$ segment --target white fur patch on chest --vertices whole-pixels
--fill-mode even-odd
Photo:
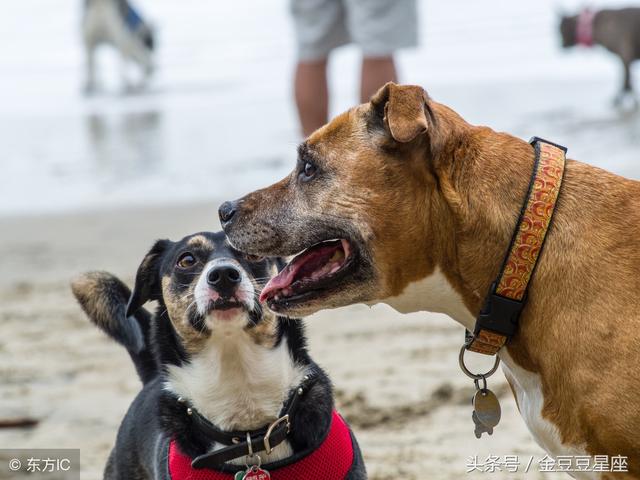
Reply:
[[[554,424],[542,417],[542,410],[544,406],[544,397],[540,377],[537,373],[530,372],[520,367],[512,360],[507,351],[503,349],[500,353],[502,368],[505,375],[515,392],[520,413],[536,442],[552,457],[563,456],[584,456],[588,454],[584,448],[577,446],[563,444],[559,430]],[[587,479],[596,479],[601,477],[597,472],[573,472],[574,478]]]
[[[432,274],[422,280],[409,284],[400,295],[388,298],[382,301],[401,313],[408,313],[422,311],[426,311],[446,314],[460,323],[468,329],[473,330],[475,319],[464,305],[461,295],[455,291],[440,269],[436,268]]]
[[[190,363],[181,367],[169,366],[165,388],[178,396],[184,397],[200,413],[220,429],[228,431],[246,431],[260,428],[277,419],[289,392],[299,384],[305,374],[305,369],[293,362],[284,339],[277,348],[271,349],[255,344],[247,334],[243,331],[232,337],[228,336],[213,338],[204,350],[193,357]],[[271,455],[263,459],[264,463],[275,461],[289,456],[293,453],[287,441],[275,447]],[[244,464],[244,459],[240,458],[231,463]],[[214,445],[213,450],[223,446]]]

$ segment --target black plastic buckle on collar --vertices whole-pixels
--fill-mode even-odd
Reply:
[[[526,294],[521,302],[498,295],[495,291],[498,284],[494,282],[486,298],[482,309],[477,318],[475,326],[474,335],[478,335],[481,330],[486,329],[505,336],[509,339],[517,332],[519,317],[526,303]],[[468,335],[467,344],[469,339]]]

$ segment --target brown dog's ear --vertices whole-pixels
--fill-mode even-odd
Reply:
[[[393,138],[397,141],[403,143],[409,142],[428,130],[428,122],[425,111],[428,96],[422,87],[411,85],[397,85],[390,81],[378,91],[371,99],[372,106],[383,118]]]
[[[163,254],[173,242],[166,240],[158,240],[144,258],[137,271],[134,288],[128,303],[126,313],[127,317],[134,315],[147,301],[159,299],[161,294],[160,273],[160,267]]]

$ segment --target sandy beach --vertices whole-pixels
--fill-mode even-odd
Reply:
[[[190,232],[218,228],[213,204],[139,209],[0,220],[0,322],[3,326],[0,341],[0,396],[3,400],[0,417],[33,417],[40,421],[34,428],[0,430],[0,445],[7,447],[37,448],[63,447],[81,449],[82,480],[99,479],[120,422],[140,385],[127,353],[90,324],[72,297],[68,282],[77,273],[92,269],[106,269],[131,282],[137,265],[154,239],[164,237],[176,239]],[[372,480],[386,479],[459,478],[466,475],[469,457],[477,456],[480,462],[490,456],[518,455],[523,463],[533,456],[537,462],[544,454],[530,437],[500,372],[490,379],[490,386],[500,397],[504,417],[492,436],[477,440],[473,434],[470,401],[473,390],[472,382],[458,370],[457,357],[464,329],[445,316],[425,314],[401,315],[384,306],[356,306],[318,314],[306,320],[312,355],[329,372],[335,384],[338,408],[352,425],[361,444]],[[495,472],[489,478],[514,478],[514,473]],[[530,473],[527,479],[543,475]]]

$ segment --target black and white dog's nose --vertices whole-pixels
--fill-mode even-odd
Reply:
[[[207,283],[223,297],[230,296],[235,292],[235,290],[241,281],[241,272],[236,268],[232,266],[220,266],[212,269],[207,276]]]
[[[237,201],[226,201],[220,206],[218,211],[220,220],[223,225],[231,220],[236,212],[238,203]]]

